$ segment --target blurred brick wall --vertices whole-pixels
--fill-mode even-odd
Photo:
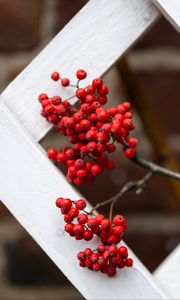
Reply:
[[[73,16],[87,2],[84,0],[0,0],[0,87],[1,91],[32,59]],[[0,203],[0,299],[79,299],[80,295],[65,278],[31,238],[15,220],[4,206]],[[179,123],[180,65],[180,38],[174,29],[168,24],[164,18],[162,17],[128,54],[129,61],[147,95],[148,100],[154,108],[161,125],[176,156],[180,158],[180,141],[179,137],[180,127]],[[169,252],[176,246],[180,239],[180,222],[178,216],[178,211],[170,211],[168,207],[174,206],[175,199],[165,179],[158,177],[149,186],[142,195],[136,196],[132,193],[123,198],[119,204],[119,209],[126,214],[129,222],[129,229],[125,239],[135,252],[150,270],[154,270]],[[142,176],[142,171],[133,167],[123,157],[119,163],[119,154],[115,154],[117,169],[111,172],[106,172],[98,178],[93,188],[85,187],[79,189],[90,201],[99,202],[116,193],[127,180],[132,179],[136,180]],[[111,85],[111,99],[116,99],[116,102],[126,97],[125,90],[115,67],[113,67],[105,77],[105,81]],[[146,138],[141,122],[136,114],[137,134],[140,140],[141,153],[150,158],[155,157],[150,141]],[[46,149],[50,144],[58,145],[57,134],[51,132],[41,143]]]

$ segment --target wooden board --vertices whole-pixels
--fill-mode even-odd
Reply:
[[[81,196],[70,186],[64,177],[57,169],[47,158],[42,148],[29,136],[21,125],[7,108],[0,104],[0,140],[4,142],[0,142],[0,166],[1,164],[0,179],[1,184],[0,193],[0,198],[18,220],[68,278],[87,299],[162,299],[163,297],[159,289],[155,284],[151,275],[142,265],[131,251],[129,252],[135,261],[134,269],[125,269],[117,274],[116,278],[108,278],[102,274],[93,272],[86,269],[79,268],[76,258],[77,252],[86,248],[88,244],[94,249],[97,245],[96,239],[89,243],[72,239],[64,233],[64,223],[63,218],[54,204],[55,199],[59,196],[70,197],[68,198],[77,199]]]
[[[180,1],[178,0],[153,0],[154,3],[160,10],[167,19],[174,27],[179,33],[180,31]]]
[[[39,113],[40,108],[37,99],[38,94],[44,91],[51,95],[61,92],[59,85],[50,80],[50,75],[52,71],[59,70],[62,76],[68,76],[72,79],[77,68],[85,68],[88,72],[88,79],[84,82],[85,86],[94,77],[100,76],[110,68],[120,56],[124,54],[127,50],[155,20],[158,16],[158,12],[151,3],[151,1],[143,0],[113,0],[109,1],[105,0],[91,0],[49,44],[34,60],[5,90],[2,95],[6,104],[10,109],[34,137],[39,140],[47,133],[50,127],[42,118]],[[72,95],[73,91],[68,88],[66,95]]]
[[[154,276],[156,280],[168,296],[169,299],[180,299],[180,243],[176,248],[163,262],[157,269],[154,273]]]

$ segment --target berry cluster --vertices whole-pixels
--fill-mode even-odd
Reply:
[[[79,88],[79,82],[87,77],[86,71],[82,70],[78,70],[76,74],[77,80],[77,85],[71,85],[69,78],[61,78],[59,72],[54,72],[51,77],[54,81],[58,81],[64,87],[71,86],[75,87],[76,91],[74,97],[78,98],[75,106],[70,104],[70,98],[63,101],[60,96],[55,96],[51,98],[46,94],[40,94],[38,98],[42,106],[42,116],[46,118],[48,122],[54,124],[60,133],[68,137],[69,141],[73,146],[56,151],[54,148],[48,149],[48,157],[67,166],[66,178],[70,181],[77,185],[84,183],[92,183],[97,175],[103,172],[104,168],[110,169],[114,168],[114,161],[109,158],[109,154],[115,151],[116,147],[115,143],[120,144],[123,146],[125,156],[132,160],[136,153],[135,148],[138,140],[128,135],[135,127],[132,120],[131,106],[129,102],[125,102],[116,106],[107,109],[103,106],[107,101],[108,87],[104,85],[102,79],[98,78],[94,79],[90,85],[85,88]]]
[[[84,240],[88,241],[92,239],[94,235],[98,236],[102,244],[99,245],[96,250],[92,251],[92,250],[88,248],[83,252],[79,252],[77,257],[80,262],[80,267],[87,267],[91,270],[98,271],[105,273],[109,276],[114,276],[116,273],[116,268],[124,268],[125,266],[129,267],[132,266],[133,261],[128,256],[127,248],[124,245],[119,248],[116,246],[121,240],[127,225],[126,219],[121,215],[117,215],[114,217],[112,222],[103,215],[98,214],[94,218],[91,213],[87,213],[85,210],[86,206],[86,202],[82,199],[74,201],[60,197],[56,201],[56,206],[60,208],[61,212],[64,216],[65,226],[65,230],[71,237],[75,237],[76,240]]]
[[[82,252],[77,253],[77,257],[80,262],[81,263],[79,263],[81,267],[88,267],[88,269],[98,272],[99,271],[106,274],[110,277],[116,276],[115,275],[117,271],[117,268],[122,269],[125,267],[132,267],[134,261],[130,258],[128,258],[128,251],[126,247],[124,246],[120,246],[119,248],[115,245],[106,246],[102,244],[100,244],[97,249],[93,251],[89,248],[87,248]]]

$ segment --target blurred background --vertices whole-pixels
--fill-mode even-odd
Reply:
[[[139,152],[145,157],[177,170],[180,157],[180,36],[165,19],[161,17],[117,65],[111,68],[104,77],[105,82],[110,86],[110,95],[111,103],[116,104],[124,100],[132,101],[135,113],[136,134],[139,140]],[[86,4],[86,0],[0,0],[0,91],[23,69],[70,19]],[[25,299],[37,299],[78,299],[82,297],[50,260],[42,250],[17,222],[0,201],[0,299]],[[150,271],[154,270],[169,253],[173,250],[180,240],[180,186],[177,182],[156,176],[149,184],[147,189],[140,195],[136,195],[132,192],[125,196],[119,201],[116,209],[127,216],[129,227],[124,239]],[[98,178],[92,188],[87,186],[80,188],[81,193],[91,202],[95,204],[117,193],[128,180],[139,180],[143,175],[142,170],[132,164],[116,153],[114,157],[117,166],[115,170],[105,173]],[[58,146],[66,141],[58,137],[55,131],[51,131],[41,143],[43,147]],[[105,215],[109,210],[104,210]]]

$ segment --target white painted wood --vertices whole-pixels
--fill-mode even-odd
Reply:
[[[105,0],[91,0],[49,44],[33,61],[6,89],[3,93],[3,97],[6,104],[22,123],[37,140],[41,139],[47,132],[50,127],[39,114],[40,107],[36,100],[38,94],[44,91],[49,93],[50,95],[59,93],[60,89],[58,84],[56,84],[50,80],[50,75],[52,71],[59,70],[63,76],[68,76],[72,79],[77,68],[85,68],[88,72],[89,77],[84,84],[87,84],[93,77],[102,75],[142,34],[154,21],[157,17],[158,13],[156,9],[149,0],[113,0],[109,1]],[[71,95],[73,92],[67,89]]]
[[[178,0],[153,0],[154,3],[160,10],[167,19],[167,20],[171,22],[171,23],[178,32],[180,32],[180,1]]]
[[[43,149],[26,132],[22,125],[16,119],[10,111],[1,102],[0,107],[0,141],[0,163],[1,167],[0,172],[0,180],[1,184],[0,191],[0,197],[12,213],[68,278],[87,299],[163,299],[162,293],[155,284],[152,277],[149,273],[142,265],[131,251],[129,252],[135,261],[135,266],[131,269],[126,269],[118,273],[117,278],[108,278],[99,273],[92,272],[88,270],[80,268],[75,257],[77,252],[87,247],[87,242],[76,241],[65,234],[63,230],[64,224],[63,218],[55,207],[54,200],[59,196],[69,197],[75,199],[80,197],[76,190],[71,187],[63,176],[51,162],[47,159]],[[94,248],[97,245],[96,240],[88,243]]]
[[[180,243],[176,248],[163,262],[156,270],[154,273],[154,276],[156,280],[165,292],[168,296],[169,294],[169,299],[180,299]]]

